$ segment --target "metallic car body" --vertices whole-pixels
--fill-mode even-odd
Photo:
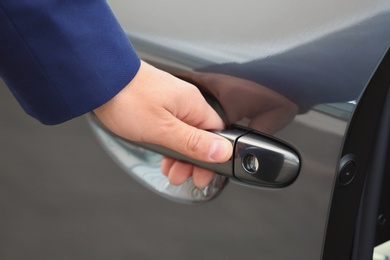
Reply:
[[[142,59],[195,84],[216,98],[222,106],[227,123],[249,127],[283,141],[298,152],[302,162],[299,177],[289,186],[281,189],[255,188],[230,184],[221,196],[208,207],[199,207],[192,219],[177,219],[196,226],[197,233],[187,235],[198,237],[198,243],[191,248],[184,237],[177,247],[179,252],[164,253],[166,257],[178,259],[214,258],[229,259],[321,259],[326,253],[326,240],[334,192],[337,186],[340,161],[349,126],[369,80],[378,66],[390,44],[390,2],[386,1],[227,1],[198,1],[190,3],[174,0],[160,2],[146,1],[124,1],[111,0],[109,2]],[[175,225],[169,234],[157,228],[148,231],[155,240],[175,237]],[[245,108],[265,103],[271,98],[274,103],[282,102],[278,107],[260,107],[255,111]],[[213,219],[208,218],[207,212],[212,207],[221,211],[221,215]],[[214,248],[213,255],[201,255],[202,248]],[[268,111],[275,112],[270,118],[261,119]],[[345,241],[348,252],[351,241]],[[353,227],[357,219],[351,219]],[[174,216],[181,210],[179,205]],[[245,209],[246,215],[240,214]],[[151,246],[151,250],[159,250]]]

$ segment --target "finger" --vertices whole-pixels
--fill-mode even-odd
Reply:
[[[165,138],[161,138],[154,140],[159,144],[170,148],[184,155],[201,161],[221,163],[226,161],[232,156],[232,145],[230,141],[216,134],[204,130],[198,129],[183,122],[175,118],[172,120],[176,120],[175,124],[170,129],[170,134],[165,136]]]
[[[185,182],[191,175],[182,171],[186,171],[186,168],[182,167],[184,165],[179,165],[179,163],[187,164],[168,157],[164,156],[161,163],[162,171],[164,175],[168,177],[169,171],[170,173],[170,177],[171,183],[175,185],[179,185]],[[211,181],[215,177],[215,173],[209,170],[201,168],[194,166],[192,170],[191,169],[194,185],[201,189],[205,188]],[[177,162],[174,168],[171,167]]]
[[[184,97],[181,95],[171,107],[167,107],[167,111],[174,115],[170,119],[171,123],[170,134],[165,136],[166,138],[160,140],[162,145],[167,146],[185,155],[198,160],[210,162],[225,162],[232,156],[232,147],[231,142],[222,137],[207,131],[200,129],[224,129],[224,123],[216,112],[205,100],[198,89],[192,85],[188,85],[183,92]]]
[[[167,110],[169,111],[176,117],[180,120],[188,124],[198,128],[210,130],[219,130],[224,129],[225,125],[223,121],[216,111],[209,105],[199,90],[199,89],[192,85],[188,84],[185,90],[181,95],[177,97],[175,104],[170,107],[168,105]]]
[[[162,172],[164,176],[168,177],[169,171],[174,163],[175,161],[175,160],[169,157],[163,156],[163,158],[162,158],[160,167],[161,171]]]
[[[192,178],[195,185],[196,186],[201,189],[205,188],[212,180],[214,178],[215,174],[215,173],[209,170],[197,167],[194,167]]]
[[[194,166],[190,164],[179,161],[175,161],[169,171],[168,176],[169,182],[174,185],[180,185],[184,183],[187,179],[191,177],[193,170]]]

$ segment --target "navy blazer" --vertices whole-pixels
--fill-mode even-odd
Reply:
[[[0,0],[0,75],[26,112],[46,124],[57,124],[78,116],[92,110],[108,101],[130,82],[137,72],[140,65],[140,60],[106,2],[102,0],[85,0],[81,1],[73,0]]]

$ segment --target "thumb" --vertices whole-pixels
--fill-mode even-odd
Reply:
[[[200,161],[221,163],[229,160],[232,155],[233,149],[230,141],[218,135],[189,125],[177,119],[176,125],[173,127],[168,139],[160,140],[161,144],[170,148],[184,155]],[[170,140],[169,138],[175,138],[175,140]]]

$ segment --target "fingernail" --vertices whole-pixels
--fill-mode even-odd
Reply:
[[[227,156],[227,154],[229,150],[229,145],[230,145],[227,141],[215,139],[213,142],[210,149],[209,154],[210,159],[216,161],[223,161]]]

